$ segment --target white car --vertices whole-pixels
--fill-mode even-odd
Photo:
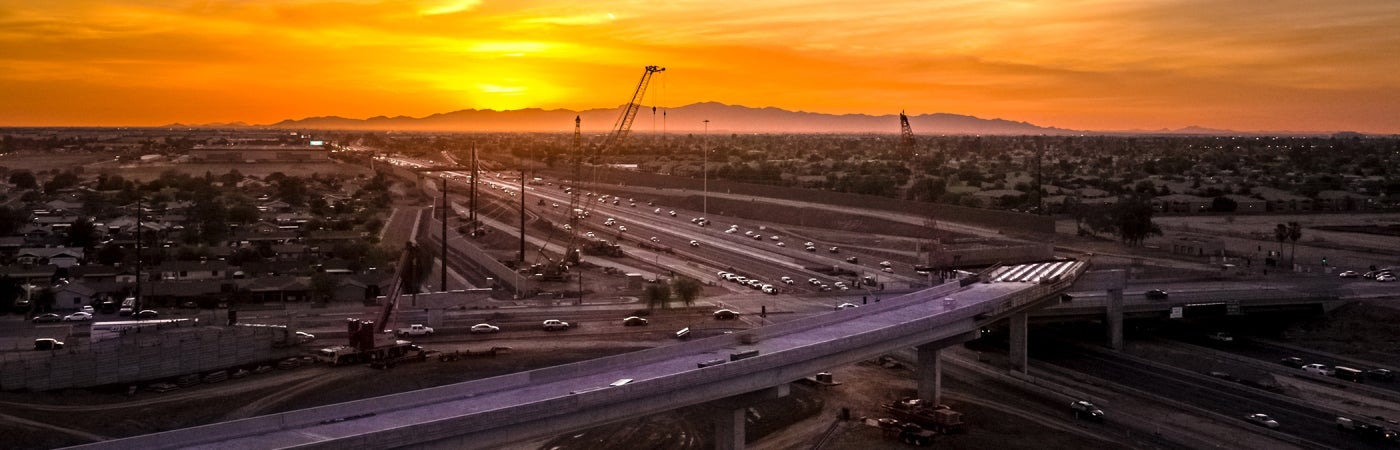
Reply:
[[[621,232],[626,232],[627,230],[627,228],[625,226],[621,225],[618,226],[618,231]]]
[[[1396,281],[1396,276],[1389,274],[1382,274],[1375,277],[1375,281],[1380,282],[1392,282]]]
[[[785,243],[784,243],[780,241],[775,244],[779,247],[785,247]]]
[[[91,313],[83,312],[76,312],[63,317],[61,321],[91,321],[93,317]]]
[[[1256,414],[1251,414],[1245,417],[1247,421],[1259,425],[1264,426],[1271,429],[1275,429],[1279,427],[1279,423],[1267,415],[1260,413],[1254,413]]]
[[[859,306],[851,303],[843,303],[841,304],[836,306],[835,309],[839,310],[840,309],[847,309],[856,308]]]
[[[883,272],[889,273],[893,273],[895,272],[893,268],[891,267],[885,267],[880,270]]]
[[[780,277],[780,281],[786,284],[794,284],[794,280],[790,277],[786,276]]]
[[[90,305],[85,305],[80,308],[80,311],[86,313],[90,314],[94,314],[95,312],[94,307]]]
[[[700,243],[698,241],[694,240],[690,240],[689,243],[690,246],[695,247],[699,247],[700,245]]]
[[[470,333],[476,334],[485,333],[495,333],[500,331],[499,327],[488,324],[483,323],[474,325],[470,329]]]

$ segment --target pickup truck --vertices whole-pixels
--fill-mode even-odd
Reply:
[[[434,334],[434,328],[419,324],[414,324],[409,327],[398,330],[398,334],[400,337],[415,336],[430,336]]]

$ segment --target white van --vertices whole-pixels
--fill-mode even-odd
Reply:
[[[131,316],[134,312],[135,301],[136,301],[135,297],[126,297],[122,302],[119,311],[118,310],[120,316]]]

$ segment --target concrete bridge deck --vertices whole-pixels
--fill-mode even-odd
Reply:
[[[779,386],[814,373],[912,346],[958,342],[976,334],[979,322],[1063,293],[1084,269],[1084,264],[1071,262],[1049,270],[1007,269],[1041,274],[962,286],[955,282],[876,303],[754,329],[610,357],[375,398],[91,444],[83,448],[161,449],[170,448],[387,448],[408,446],[434,448],[489,448],[702,403],[732,398]]]

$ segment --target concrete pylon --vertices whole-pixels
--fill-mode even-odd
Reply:
[[[1009,355],[1009,362],[1012,370],[1023,373],[1027,373],[1028,361],[1028,314],[1024,312],[1020,312],[1010,316],[1009,321],[1010,342]]]
[[[1116,351],[1121,351],[1123,346],[1123,290],[1120,288],[1111,288],[1106,290],[1108,301],[1106,307],[1106,328],[1108,343],[1109,347]]]
[[[918,397],[933,404],[942,404],[941,399],[941,347],[928,344],[917,346],[917,366],[916,370]]]
[[[788,396],[791,387],[785,383],[773,387],[712,401],[705,404],[710,410],[710,415],[714,424],[715,450],[741,450],[745,448],[745,423],[748,408],[754,403]]]

